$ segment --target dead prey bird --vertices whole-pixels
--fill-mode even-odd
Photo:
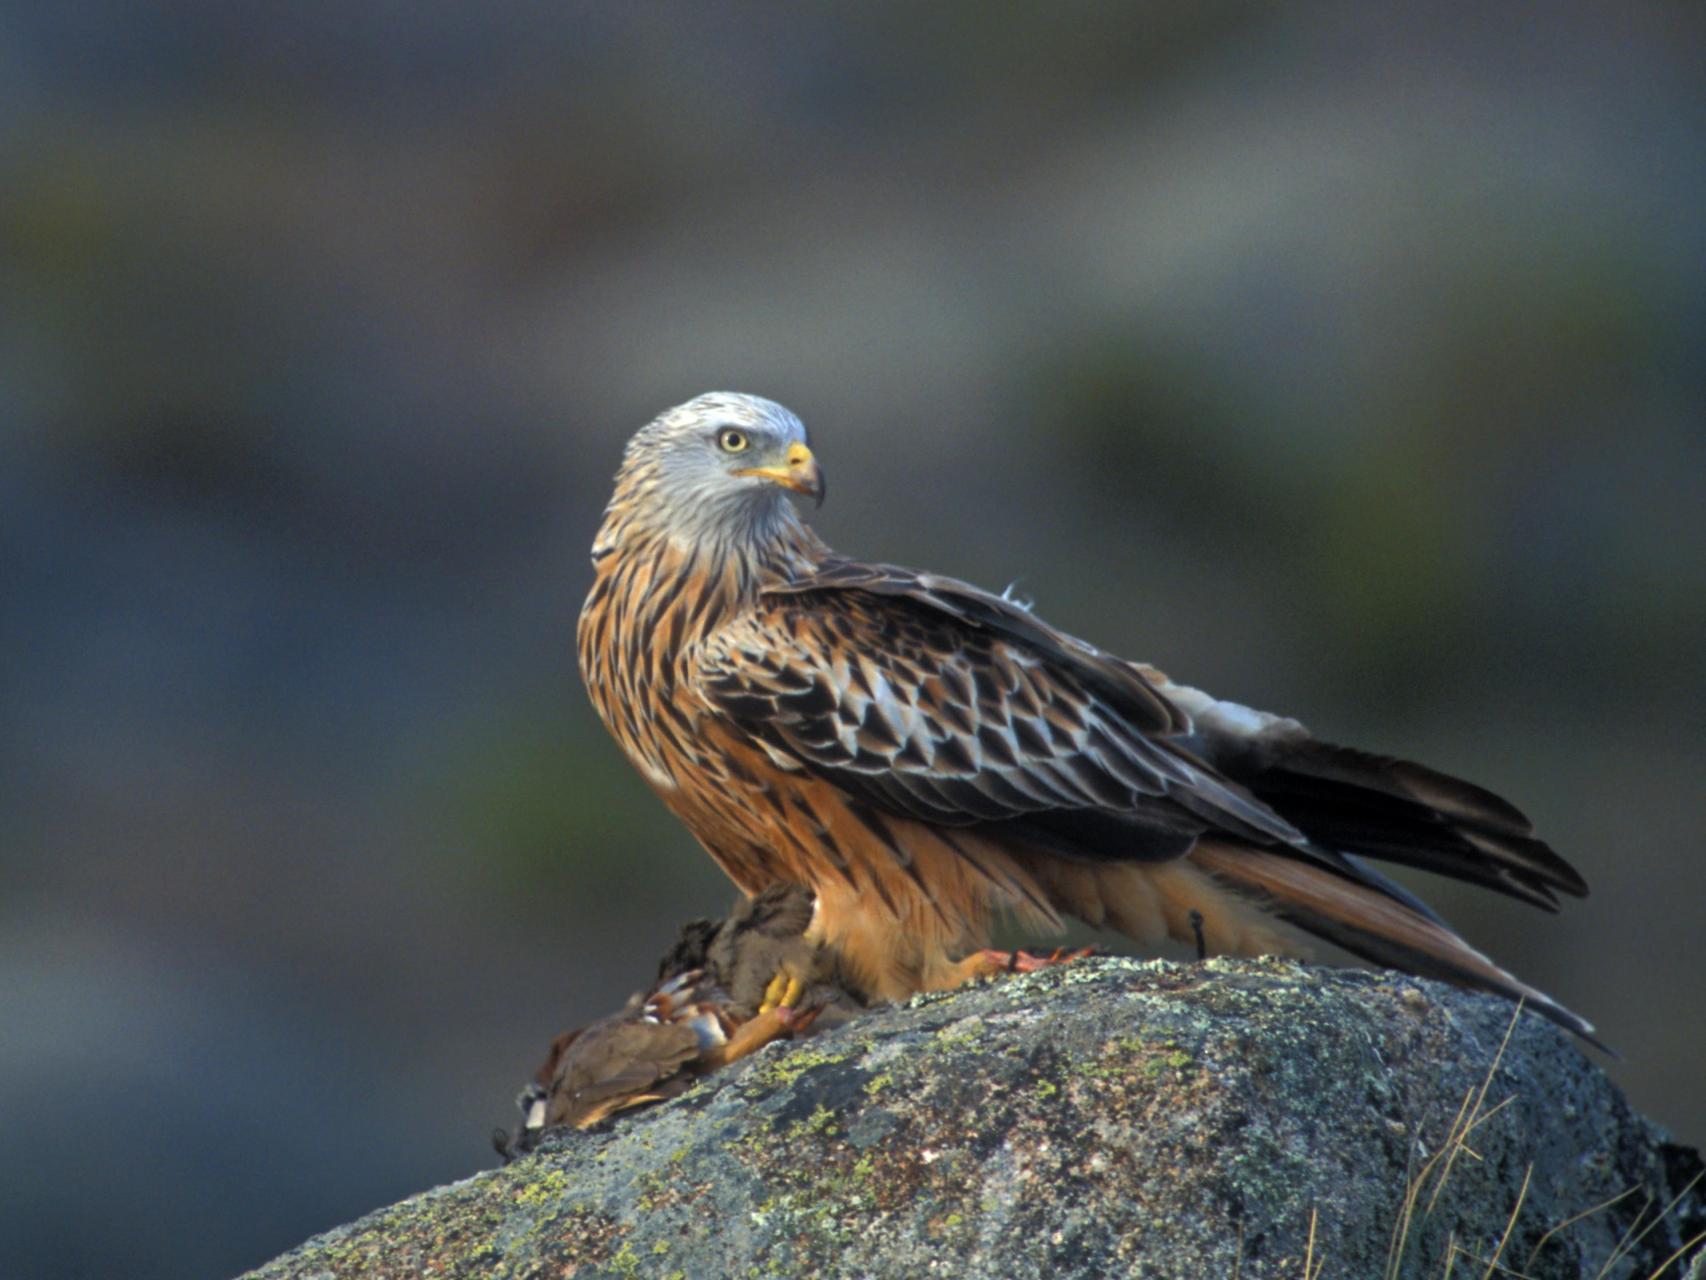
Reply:
[[[814,914],[813,894],[796,886],[777,885],[738,905],[725,920],[690,922],[661,961],[656,983],[632,996],[620,1012],[557,1036],[537,1074],[517,1100],[523,1123],[513,1140],[500,1129],[493,1142],[506,1161],[532,1149],[546,1128],[590,1128],[625,1110],[680,1095],[701,1077],[777,1040],[839,1025],[864,1007],[864,1000],[840,980],[835,959],[805,936]]]

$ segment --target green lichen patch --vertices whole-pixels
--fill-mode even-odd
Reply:
[[[749,1078],[753,1084],[765,1089],[774,1089],[786,1087],[814,1068],[846,1061],[850,1054],[846,1049],[829,1050],[811,1042],[801,1045],[772,1060],[760,1060],[760,1065],[753,1070]]]

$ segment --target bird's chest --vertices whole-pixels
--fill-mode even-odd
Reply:
[[[785,840],[786,810],[774,803],[774,798],[753,785],[750,774],[727,756],[706,759],[704,764],[682,774],[674,788],[659,791],[669,808],[719,857],[740,852],[743,858]]]
[[[765,784],[766,761],[710,706],[700,688],[705,652],[722,625],[738,614],[738,593],[716,579],[620,566],[616,572],[599,576],[582,612],[578,633],[581,673],[596,711],[631,762],[736,882],[752,891],[780,877],[773,850],[786,842],[785,814],[775,789]]]
[[[708,709],[695,690],[694,673],[698,625],[707,611],[704,594],[689,580],[617,572],[597,580],[582,613],[578,633],[581,674],[594,708],[632,763],[666,799],[716,764],[703,743],[703,723]]]
[[[618,652],[602,670],[595,670],[587,680],[594,707],[629,759],[656,789],[668,796],[680,790],[684,782],[702,773],[709,763],[701,741],[703,709],[677,664],[642,664],[628,661]]]
[[[790,812],[775,788],[761,785],[754,775],[755,762],[745,759],[749,749],[729,741],[715,718],[706,717],[697,734],[683,739],[655,727],[632,736],[616,733],[625,751],[667,807],[683,823],[729,877],[746,892],[753,893],[779,880],[801,881],[794,856],[798,833],[789,823]]]

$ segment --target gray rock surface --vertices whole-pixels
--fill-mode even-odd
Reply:
[[[1131,1277],[1638,1276],[1690,1274],[1706,1219],[1700,1159],[1635,1114],[1603,1073],[1559,1030],[1500,1001],[1393,974],[1325,969],[1269,960],[1184,964],[1098,958],[915,1002],[798,1044],[773,1046],[669,1103],[624,1117],[607,1132],[565,1134],[522,1162],[425,1193],[319,1237],[251,1274],[257,1277],[847,1277]]]

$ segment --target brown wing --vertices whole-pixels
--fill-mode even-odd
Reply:
[[[1264,909],[1370,959],[1531,998],[1549,1016],[1586,1035],[1587,1024],[1486,961],[1454,935],[1420,899],[1353,856],[1360,853],[1406,862],[1551,907],[1554,890],[1582,893],[1582,879],[1541,841],[1512,806],[1477,787],[1415,765],[1317,743],[1295,722],[1215,700],[1060,633],[1012,602],[935,575],[837,560],[812,577],[767,591],[767,605],[717,634],[701,653],[702,694],[767,752],[778,767],[823,778],[867,805],[944,826],[975,828],[1081,862],[1162,861],[1190,855],[1204,836],[1230,837],[1265,860],[1198,863],[1264,903]],[[1333,883],[1353,890],[1335,917]]]
[[[711,705],[761,744],[783,770],[806,770],[879,809],[949,827],[999,827],[1003,835],[1076,858],[1154,861],[1183,856],[1205,832],[1218,832],[1289,850],[1340,874],[1368,877],[1339,853],[1313,845],[1297,827],[1238,783],[1181,745],[1192,721],[1133,667],[1049,627],[1015,604],[946,578],[835,560],[819,575],[767,593],[767,606],[720,631],[700,655],[700,689]]]

